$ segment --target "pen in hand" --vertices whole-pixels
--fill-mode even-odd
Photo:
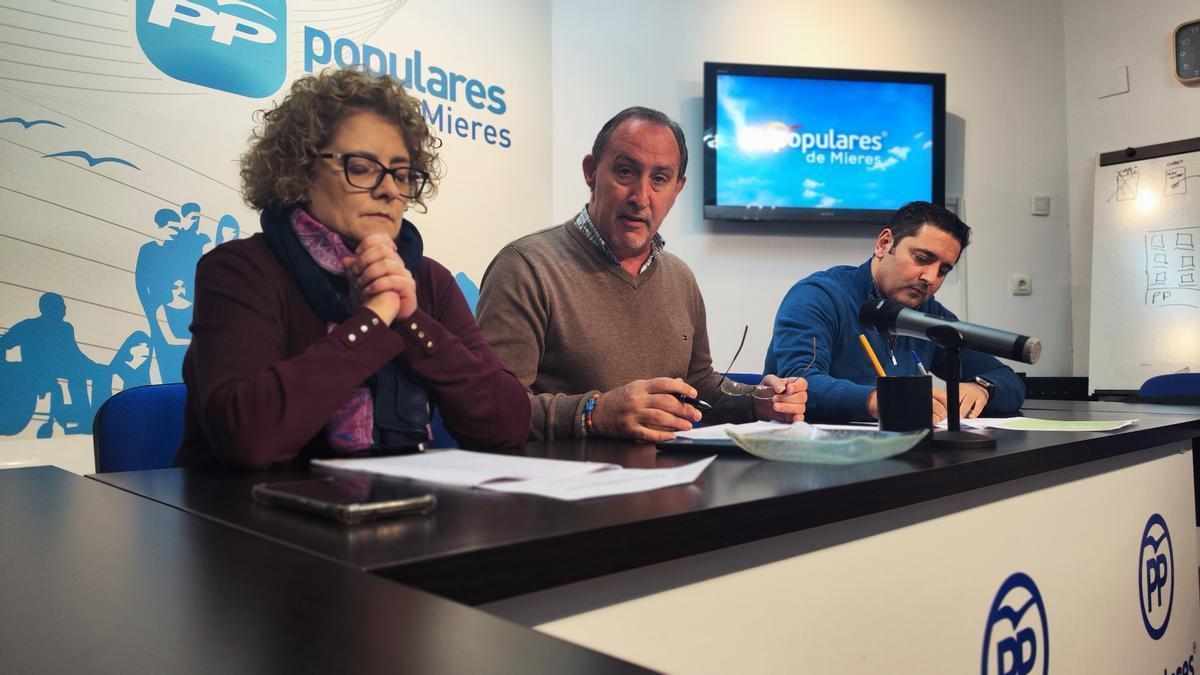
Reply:
[[[697,398],[680,394],[674,394],[675,397],[683,403],[691,405],[701,410],[707,411],[712,410],[712,406],[708,403]]]

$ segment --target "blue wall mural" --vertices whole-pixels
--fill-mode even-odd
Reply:
[[[195,269],[199,258],[214,246],[240,237],[241,229],[235,217],[226,214],[217,221],[216,240],[201,231],[201,206],[191,201],[178,208],[160,208],[153,215],[153,222],[164,237],[142,245],[135,256],[134,281],[147,328],[130,332],[107,364],[90,359],[79,347],[63,296],[51,291],[40,294],[36,315],[19,321],[0,336],[0,435],[17,435],[34,424],[36,438],[49,438],[57,434],[90,434],[95,413],[114,392],[137,386],[182,381],[182,363],[189,343]]]

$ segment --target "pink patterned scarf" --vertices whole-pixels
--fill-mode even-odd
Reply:
[[[372,396],[368,387],[358,387],[351,390],[341,402],[325,427],[328,442],[336,453],[351,454],[370,448],[373,444],[374,409]],[[345,257],[354,257],[339,235],[330,230],[301,208],[293,208],[289,215],[291,225],[302,246],[316,263],[327,272],[341,276],[346,272],[341,260]],[[327,332],[331,333],[338,324],[327,322]]]

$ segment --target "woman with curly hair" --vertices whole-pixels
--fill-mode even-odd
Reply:
[[[442,173],[437,151],[441,141],[432,136],[416,102],[396,81],[357,70],[337,70],[300,78],[278,106],[262,114],[262,122],[240,164],[246,202],[261,211],[262,234],[222,244],[201,259],[197,267],[192,339],[182,370],[188,391],[184,438],[175,464],[185,466],[213,463],[262,468],[287,461],[394,453],[414,448],[430,439],[430,409],[438,407],[449,431],[463,447],[517,447],[525,441],[531,413],[521,382],[499,362],[482,336],[450,272],[423,254],[422,236],[404,214],[412,205],[424,212]]]

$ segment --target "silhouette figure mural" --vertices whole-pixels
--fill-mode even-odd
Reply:
[[[20,431],[32,420],[38,397],[50,396],[48,419],[39,426],[36,432],[37,438],[50,438],[56,424],[66,433],[89,433],[92,414],[86,382],[96,372],[97,364],[82,353],[75,339],[74,327],[65,320],[66,306],[63,296],[48,291],[39,298],[39,316],[19,321],[6,333],[0,336],[0,352],[3,356],[3,364],[0,400],[0,433],[11,435]],[[9,358],[14,351],[19,353],[19,359]],[[66,391],[60,384],[59,379],[66,381]]]
[[[56,292],[45,292],[38,298],[39,315],[18,322],[0,336],[0,435],[15,436],[35,425],[36,438],[49,438],[57,434],[90,434],[95,411],[116,392],[138,386],[182,381],[182,364],[190,339],[195,268],[200,256],[217,245],[240,238],[238,219],[229,214],[218,219],[214,239],[201,231],[202,213],[200,205],[190,201],[178,209],[163,208],[154,213],[154,223],[166,239],[145,243],[137,253],[134,274],[135,287],[148,329],[133,331],[116,350],[109,363],[97,363],[80,349],[64,298]]]
[[[479,288],[464,272],[458,272],[454,278],[465,298],[472,314],[476,314],[476,308],[479,297]]]
[[[236,219],[230,215],[225,215],[219,221],[217,227],[215,244],[218,245],[227,241],[231,241],[240,238],[240,227]]]
[[[122,390],[151,384],[150,371],[151,360],[149,335],[143,331],[135,331],[129,335],[117,351],[107,369],[100,373],[99,381],[93,382],[92,390],[94,411],[98,411],[99,407],[115,393]]]
[[[175,301],[176,282],[181,282],[188,293],[193,286],[196,264],[212,239],[199,231],[201,219],[200,207],[194,203],[186,203],[178,211],[168,208],[159,209],[155,214],[154,221],[157,228],[168,233],[166,240],[148,242],[139,250],[135,267],[135,285],[144,313],[149,323],[152,355],[158,368],[159,382],[165,383],[182,381],[181,370],[182,357],[173,358],[173,348],[179,348],[180,330],[173,331],[172,342],[168,342],[164,329],[165,322],[160,322],[159,309]],[[190,324],[190,298],[185,298],[189,307],[187,315]],[[186,340],[181,348],[186,352]],[[185,330],[181,332],[185,337],[189,333]]]
[[[181,380],[182,364],[190,339],[189,327],[192,319],[192,304],[185,296],[188,290],[183,280],[179,279],[174,282],[171,292],[171,300],[157,307],[154,322],[162,332],[162,342],[155,352],[162,383]],[[174,375],[177,380],[167,380],[168,373]]]

